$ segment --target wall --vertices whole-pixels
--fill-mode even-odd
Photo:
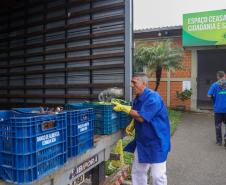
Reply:
[[[131,72],[131,58],[127,56],[131,54],[131,43],[132,29],[130,28],[132,20],[130,0],[92,0],[59,0],[55,1],[47,0],[43,1],[37,0],[30,0],[26,1],[21,1],[18,5],[9,9],[0,10],[0,69],[0,106],[5,107],[23,106],[56,105],[87,100],[95,100],[100,92],[104,89],[117,86],[121,88],[129,87]],[[125,88],[125,98],[129,98],[130,94],[128,88]]]
[[[191,104],[191,100],[187,100],[183,102],[176,98],[176,91],[182,91],[182,82],[185,81],[191,81],[192,61],[192,53],[190,50],[186,50],[183,54],[183,69],[172,72],[163,71],[162,76],[161,82],[158,91],[163,98],[163,99],[165,103],[168,107],[176,108],[176,106],[181,105],[185,105],[187,110],[190,110]],[[161,39],[159,38],[155,38],[157,39],[136,39],[135,42],[135,47],[137,47],[141,44],[143,44],[151,46],[152,45],[157,41],[165,40],[165,38]],[[180,37],[172,37],[170,39],[172,43],[172,47],[178,48],[182,48],[182,38]],[[153,72],[153,74],[149,76],[149,87],[154,90],[155,84],[155,75]]]

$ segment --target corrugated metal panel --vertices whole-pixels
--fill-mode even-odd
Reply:
[[[0,88],[6,86],[7,86],[8,80],[8,78],[6,77],[1,77],[0,80]],[[1,90],[3,90],[2,88]]]
[[[117,58],[111,59],[112,58],[108,59],[101,59],[93,60],[93,66],[96,66],[106,64],[110,65],[111,64],[124,64],[124,58],[120,57],[121,58]]]
[[[79,62],[80,61],[76,62],[70,62],[67,64],[68,68],[75,67],[89,67],[90,63],[90,61],[83,61]]]
[[[46,102],[46,104],[61,104],[61,105],[65,103],[65,100],[63,99],[47,99]]]
[[[37,95],[36,94],[38,95],[43,93],[41,92],[44,90],[36,89],[34,90],[27,90],[26,93],[31,94]]]
[[[15,102],[20,103],[24,103],[24,100],[21,98],[12,98],[8,101],[6,102],[9,103],[14,103]]]
[[[67,77],[68,83],[69,84],[89,84],[90,82],[90,75],[88,71],[86,72],[75,72],[77,73],[73,72],[69,72]]]
[[[46,74],[45,79],[47,85],[53,84],[57,85],[58,84],[64,84],[65,80],[64,77],[64,73],[56,73],[54,74]]]
[[[40,2],[36,6],[32,6],[34,2],[39,0],[28,0],[29,3],[15,12],[9,12],[0,18],[5,24],[0,26],[0,56],[2,71],[0,74],[0,85],[2,88],[0,94],[5,98],[0,98],[0,102],[13,102],[57,104],[63,104],[69,102],[78,102],[86,100],[93,100],[98,93],[104,89],[106,83],[112,84],[119,83],[122,87],[125,82],[125,25],[126,27],[125,18],[126,15],[125,6],[130,0],[99,0],[87,1],[61,0]],[[8,75],[3,75],[8,72]]]
[[[9,85],[12,86],[23,86],[24,84],[24,78],[22,77],[10,77],[9,81]]]
[[[124,79],[123,80],[124,74],[124,70],[122,69],[117,69],[113,70],[109,69],[110,70],[98,70],[93,72],[93,79],[94,83],[113,83],[111,82],[118,83],[123,83]]]
[[[65,93],[64,90],[60,89],[46,89],[45,93],[47,94],[51,94],[50,95],[52,94],[57,95],[63,95]]]
[[[33,85],[42,85],[43,81],[42,75],[27,75],[26,78],[26,85],[30,86]],[[29,92],[30,91],[26,92],[29,93]]]
[[[43,104],[43,99],[36,98],[30,99],[32,98],[27,98],[26,101],[28,103],[38,103]]]
[[[89,89],[88,88],[86,89],[82,89],[70,88],[72,89],[68,89],[68,94],[81,95],[89,95]]]

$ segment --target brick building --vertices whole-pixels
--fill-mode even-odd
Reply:
[[[216,71],[221,70],[226,71],[226,51],[225,46],[207,46],[199,47],[185,47],[183,54],[183,69],[173,72],[169,72],[163,71],[160,86],[158,91],[163,98],[167,106],[175,108],[179,105],[185,105],[187,110],[191,110],[196,111],[205,109],[209,109],[212,107],[210,99],[206,95],[209,87],[216,79]],[[155,42],[164,40],[169,39],[172,43],[172,47],[183,48],[182,41],[182,26],[176,26],[172,27],[168,27],[149,29],[139,30],[135,31],[134,36],[135,47],[138,47],[140,44],[151,45]],[[183,84],[190,84],[192,91],[192,95],[191,99],[183,102],[176,98],[176,91],[182,91]],[[152,90],[155,86],[155,73],[149,79],[149,85]]]

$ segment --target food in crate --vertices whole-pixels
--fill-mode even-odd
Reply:
[[[41,105],[39,110],[32,110],[31,113],[35,113],[48,114],[57,114],[63,111],[63,107],[57,106],[58,107],[46,108],[43,107]]]
[[[118,88],[114,87],[115,88],[110,88],[105,90],[100,93],[99,93],[98,97],[99,101],[104,102],[110,102],[112,99],[117,98],[121,98],[123,95],[123,89]]]

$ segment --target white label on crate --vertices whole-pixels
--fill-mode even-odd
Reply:
[[[87,122],[86,123],[78,125],[79,132],[83,132],[87,130],[88,130],[89,124],[91,123]]]
[[[58,131],[56,132],[44,135],[37,137],[36,141],[38,142],[42,142],[42,146],[48,145],[48,144],[56,142],[56,139],[59,135],[60,137],[60,132]]]

